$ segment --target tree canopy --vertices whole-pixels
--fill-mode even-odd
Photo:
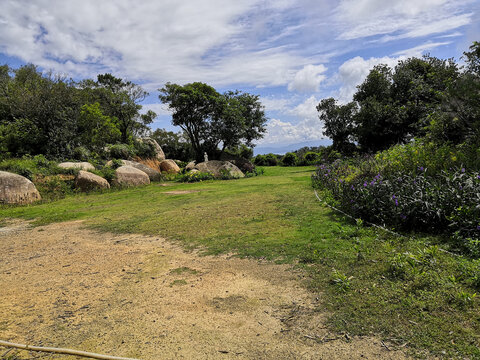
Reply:
[[[89,79],[78,82],[48,73],[43,75],[36,66],[29,64],[13,70],[6,65],[0,67],[0,149],[2,153],[16,156],[42,154],[55,158],[66,158],[73,157],[76,148],[81,147],[100,153],[107,144],[123,143],[131,144],[134,136],[143,134],[156,116],[152,111],[140,115],[141,107],[140,103],[148,94],[139,86],[108,74],[98,75],[96,81]]]
[[[414,138],[428,136],[431,140],[457,143],[478,137],[475,141],[479,141],[479,70],[480,44],[475,42],[467,53],[463,54],[467,64],[464,68],[459,67],[452,59],[444,60],[427,55],[421,58],[411,58],[401,61],[393,68],[386,65],[378,65],[373,68],[353,96],[353,101],[347,104],[338,104],[334,98],[321,100],[317,107],[320,119],[324,125],[324,134],[332,139],[334,149],[347,154],[355,150],[366,153],[371,153],[386,149],[393,145],[408,142]]]
[[[252,147],[254,140],[262,138],[266,130],[265,126],[267,119],[258,96],[236,91],[229,91],[223,94],[218,93],[214,88],[204,83],[196,82],[182,85],[168,83],[161,89],[159,97],[162,102],[168,105],[172,113],[172,124],[181,127],[190,141],[197,160],[202,160],[205,152],[212,158],[218,158],[227,149],[237,148],[241,143]]]

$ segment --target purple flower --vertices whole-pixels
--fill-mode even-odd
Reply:
[[[478,225],[477,227],[477,231],[478,229],[480,232],[480,225]]]
[[[406,216],[404,214],[400,214],[400,218],[403,220],[406,220]]]
[[[368,187],[366,186],[368,185],[366,181],[365,181],[363,185],[364,187]]]
[[[462,168],[461,171],[463,173],[465,173],[465,168]]]
[[[424,171],[424,167],[422,166],[417,169],[422,172]]]
[[[392,198],[395,202],[395,206],[398,206],[398,201],[395,195],[392,195]]]

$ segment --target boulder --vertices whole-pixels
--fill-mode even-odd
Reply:
[[[236,178],[242,178],[245,176],[241,170],[238,167],[227,161],[211,160],[212,161],[203,162],[196,165],[195,168],[202,172],[207,172],[211,173],[216,177],[221,177],[223,172],[227,172],[231,177]]]
[[[167,159],[168,160],[163,160],[160,164],[160,168],[161,172],[170,173],[176,174],[180,172],[180,169],[177,164],[173,160]]]
[[[75,180],[75,187],[79,189],[84,192],[95,190],[107,189],[111,187],[107,181],[107,180],[95,174],[86,171],[80,170]]]
[[[192,170],[193,169],[194,169],[196,162],[194,161],[189,162],[185,167],[185,170],[188,171]]]
[[[152,181],[160,181],[161,179],[161,174],[159,171],[155,170],[148,166],[135,161],[125,160],[119,160],[122,164],[126,166],[130,166],[142,171],[147,174],[151,182]],[[112,161],[111,160],[106,163],[107,167],[112,165]]]
[[[28,179],[22,176],[8,172],[0,171],[0,203],[7,204],[29,204],[42,199],[41,196],[33,183]]]
[[[64,162],[59,164],[58,163],[58,167],[65,169],[78,169],[87,171],[91,170],[95,170],[95,167],[91,164],[87,162]]]
[[[124,165],[116,169],[115,176],[116,174],[113,184],[117,186],[134,186],[145,185],[150,184],[150,179],[146,173],[133,167]]]
[[[243,173],[249,172],[253,172],[255,170],[255,166],[248,160],[241,158],[240,158],[233,160],[229,160],[232,164],[236,165]]]
[[[165,160],[165,155],[162,149],[158,143],[153,139],[149,137],[144,137],[146,138],[138,138],[137,140],[146,144],[151,144],[155,150],[155,157],[160,161]]]

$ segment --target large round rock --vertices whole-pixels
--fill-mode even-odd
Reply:
[[[95,190],[99,190],[111,188],[107,180],[95,174],[86,171],[80,170],[76,178],[75,183],[75,187],[79,189],[84,192]]]
[[[150,184],[150,179],[146,173],[133,167],[129,166],[122,166],[117,169],[115,173],[116,175],[113,184],[117,186],[137,186]]]
[[[0,171],[0,203],[7,204],[29,204],[42,199],[41,196],[33,183],[28,179],[22,176],[8,172]]]
[[[180,172],[180,169],[177,164],[173,160],[167,159],[168,160],[163,160],[160,164],[160,170],[163,172],[167,173],[171,173],[176,174]]]
[[[65,169],[78,169],[87,171],[91,170],[95,170],[95,167],[91,164],[88,162],[64,162],[59,164],[58,163],[58,167]]]
[[[122,164],[126,166],[130,166],[142,171],[147,174],[151,182],[152,181],[160,181],[161,179],[161,174],[159,171],[155,170],[148,166],[138,162],[127,160],[119,160]],[[113,162],[109,161],[106,165],[111,166]]]
[[[238,167],[227,161],[211,160],[212,161],[203,162],[196,165],[195,168],[202,172],[207,172],[211,173],[216,177],[221,177],[223,173],[225,173],[234,178],[242,178],[245,176],[241,170]]]

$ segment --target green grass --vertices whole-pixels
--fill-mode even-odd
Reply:
[[[313,167],[284,168],[267,166],[264,176],[228,181],[211,181],[162,187],[155,184],[140,188],[119,190],[96,194],[68,196],[56,202],[20,207],[0,207],[0,218],[17,217],[34,220],[35,225],[83,218],[87,226],[106,231],[140,233],[158,235],[182,243],[187,249],[199,247],[209,254],[232,253],[247,257],[270,259],[277,262],[293,263],[305,269],[310,276],[308,285],[323,301],[319,308],[331,311],[330,324],[333,329],[353,335],[375,334],[390,342],[390,346],[407,344],[406,348],[417,356],[426,350],[445,358],[459,357],[480,358],[479,342],[480,326],[479,299],[474,295],[480,287],[480,262],[448,254],[435,247],[441,241],[433,237],[395,238],[378,230],[362,227],[336,214],[318,202],[313,193],[310,177]],[[197,192],[175,195],[164,193],[175,190],[198,190]]]

